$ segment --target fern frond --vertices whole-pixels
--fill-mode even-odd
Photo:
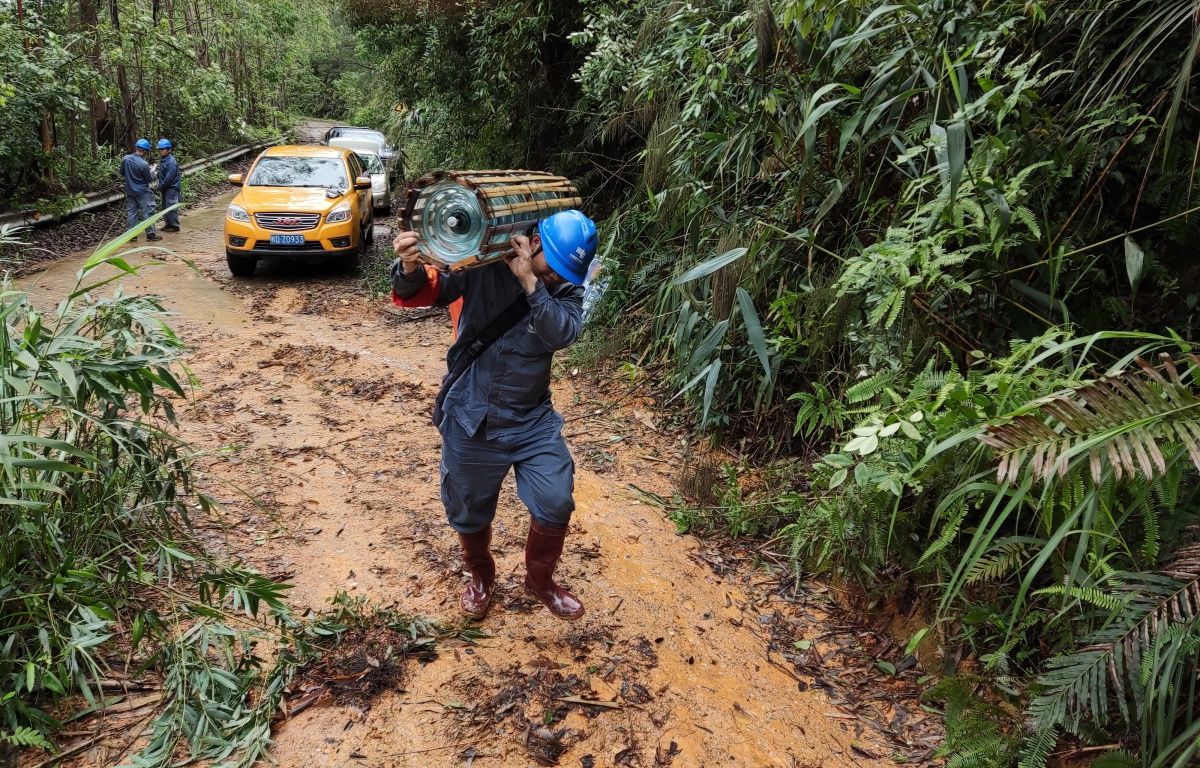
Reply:
[[[1125,605],[1125,600],[1094,587],[1073,586],[1068,589],[1065,585],[1052,585],[1052,586],[1034,591],[1033,595],[1054,595],[1061,596],[1065,594],[1083,602],[1111,611],[1118,611]]]
[[[19,747],[38,747],[53,752],[53,745],[38,730],[25,726],[17,726],[11,734],[0,730],[0,743],[7,743]]]
[[[946,768],[1003,768],[1012,764],[1017,740],[1007,733],[1011,730],[1003,726],[1007,718],[1002,710],[986,701],[976,693],[978,679],[969,677],[944,679],[923,695],[924,700],[943,701],[944,707],[945,739],[934,756],[947,758]]]
[[[1140,764],[1136,756],[1130,752],[1119,750],[1114,750],[1103,754],[1094,761],[1091,768],[1137,768]]]
[[[1018,768],[1044,768],[1050,754],[1057,742],[1059,734],[1058,727],[1048,727],[1036,731],[1027,738],[1021,749]]]
[[[974,736],[969,736],[959,740],[950,758],[946,763],[946,768],[996,768],[1005,765],[1007,761],[1003,760],[1009,749],[1008,740],[1000,734],[988,733]]]
[[[1027,228],[1035,240],[1041,239],[1041,229],[1034,215],[1028,208],[1022,206],[1013,211],[1014,218],[1022,222]]]
[[[993,553],[979,559],[968,572],[966,583],[971,584],[981,582],[994,581],[1013,571],[1027,559],[1031,544],[1029,540],[1017,539],[1011,539],[1000,543],[993,547]]]
[[[1200,624],[1200,544],[1183,548],[1163,574],[1124,574],[1127,584],[1117,586],[1113,592],[1124,593],[1123,601],[1108,627],[1089,637],[1087,646],[1074,653],[1049,660],[1038,680],[1043,692],[1032,701],[1027,709],[1030,725],[1038,732],[1061,728],[1078,734],[1086,719],[1101,725],[1107,723],[1110,695],[1118,703],[1122,719],[1135,726],[1146,711],[1171,711],[1172,684],[1164,683],[1182,674],[1195,677],[1196,655],[1185,653],[1160,653],[1161,643],[1168,642],[1187,648],[1193,636],[1190,631]],[[1041,745],[1027,745],[1020,764],[1031,768],[1042,764],[1035,761]],[[1187,631],[1170,632],[1175,626],[1187,626]]]
[[[1147,562],[1153,564],[1157,559],[1159,548],[1159,537],[1158,514],[1148,500],[1143,500],[1139,507],[1142,516],[1144,532],[1144,538],[1142,546],[1143,556]]]
[[[968,511],[965,501],[959,499],[955,504],[952,510],[937,537],[921,556],[919,563],[923,564],[932,556],[946,547],[959,532]]]
[[[861,381],[848,388],[845,393],[845,399],[851,403],[863,402],[876,396],[892,383],[895,375],[889,371],[881,371],[868,378]]]
[[[1054,476],[1065,477],[1072,465],[1087,456],[1094,482],[1101,482],[1105,465],[1110,465],[1117,480],[1139,474],[1151,481],[1168,473],[1164,450],[1185,449],[1193,462],[1200,469],[1200,396],[1182,382],[1170,355],[1161,356],[1165,376],[1144,360],[1136,358],[1141,371],[1118,372],[1091,383],[1032,402],[1029,412],[1018,414],[1006,422],[990,424],[979,439],[999,452],[999,482],[1014,482],[1025,466],[1036,480],[1046,481]]]

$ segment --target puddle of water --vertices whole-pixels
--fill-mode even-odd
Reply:
[[[169,234],[158,244],[172,252],[146,251],[130,254],[125,260],[139,268],[136,275],[127,275],[94,291],[97,296],[111,296],[119,284],[127,295],[154,295],[163,297],[163,307],[177,316],[182,323],[234,333],[249,325],[244,305],[183,260],[193,261],[202,256],[211,258],[213,243],[212,230],[220,230],[225,205],[222,197],[216,205],[185,214],[181,222],[184,232],[178,235]],[[29,289],[31,302],[49,311],[76,289],[79,272],[94,252],[90,250],[69,255],[54,262],[44,272],[16,282],[18,288]],[[90,285],[119,274],[121,270],[105,265],[91,271],[83,284]],[[146,245],[144,240],[140,243],[126,245],[124,253]]]

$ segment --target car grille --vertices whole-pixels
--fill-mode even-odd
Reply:
[[[265,229],[279,231],[300,231],[314,229],[320,223],[320,214],[310,213],[255,213],[255,219],[259,226]]]
[[[279,245],[260,240],[255,243],[253,250],[260,252],[280,252],[295,253],[300,252],[323,253],[324,249],[320,241],[306,241],[304,245]]]

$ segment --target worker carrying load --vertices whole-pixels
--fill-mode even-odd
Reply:
[[[392,243],[397,257],[390,270],[394,302],[401,307],[448,306],[462,300],[455,340],[447,354],[448,371],[434,406],[434,422],[442,436],[441,495],[449,523],[457,531],[471,578],[459,604],[464,614],[481,619],[490,607],[495,579],[495,563],[488,548],[501,485],[510,468],[514,471],[518,494],[532,515],[526,547],[525,590],[545,604],[555,617],[578,620],[584,613],[582,600],[553,581],[574,507],[574,464],[561,432],[564,419],[552,408],[550,388],[552,355],[574,343],[582,327],[583,284],[596,250],[596,225],[580,211],[570,208],[504,231],[504,247],[485,255],[471,254],[470,267],[443,271],[426,262],[435,261],[422,251],[430,246],[417,231],[401,231]],[[474,223],[461,210],[448,212],[439,226],[468,233]]]

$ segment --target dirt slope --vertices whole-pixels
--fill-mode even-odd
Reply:
[[[626,486],[670,495],[673,446],[632,417],[602,410],[579,379],[564,371],[554,390],[577,455],[577,511],[560,577],[585,600],[589,614],[577,624],[555,620],[520,593],[527,517],[510,481],[501,499],[494,545],[499,563],[499,602],[481,626],[492,635],[474,647],[451,647],[429,664],[411,666],[401,688],[353,705],[324,700],[279,727],[275,755],[282,766],[529,766],[557,757],[560,765],[781,766],[880,765],[895,747],[767,658],[761,628],[774,606],[748,599],[756,574],[736,569],[718,577],[693,538],[675,535],[673,525]],[[177,317],[173,324],[194,350],[189,362],[202,388],[181,415],[184,436],[205,451],[209,493],[225,503],[227,530],[212,531],[213,543],[296,585],[290,597],[297,610],[320,609],[339,590],[447,621],[457,621],[456,598],[464,581],[455,538],[442,517],[437,480],[439,437],[427,417],[451,336],[447,317],[437,312],[413,322],[367,291],[362,275],[340,275],[320,266],[264,264],[253,279],[230,279],[223,262],[221,231],[225,199],[183,215],[184,232],[164,244],[198,265],[201,275],[175,261],[123,282],[124,290],[162,294]],[[78,257],[57,262],[39,278],[33,292],[48,301],[65,294],[80,263]],[[582,707],[555,700],[570,695],[617,701],[619,708]],[[624,448],[618,460],[602,449],[615,441]]]

